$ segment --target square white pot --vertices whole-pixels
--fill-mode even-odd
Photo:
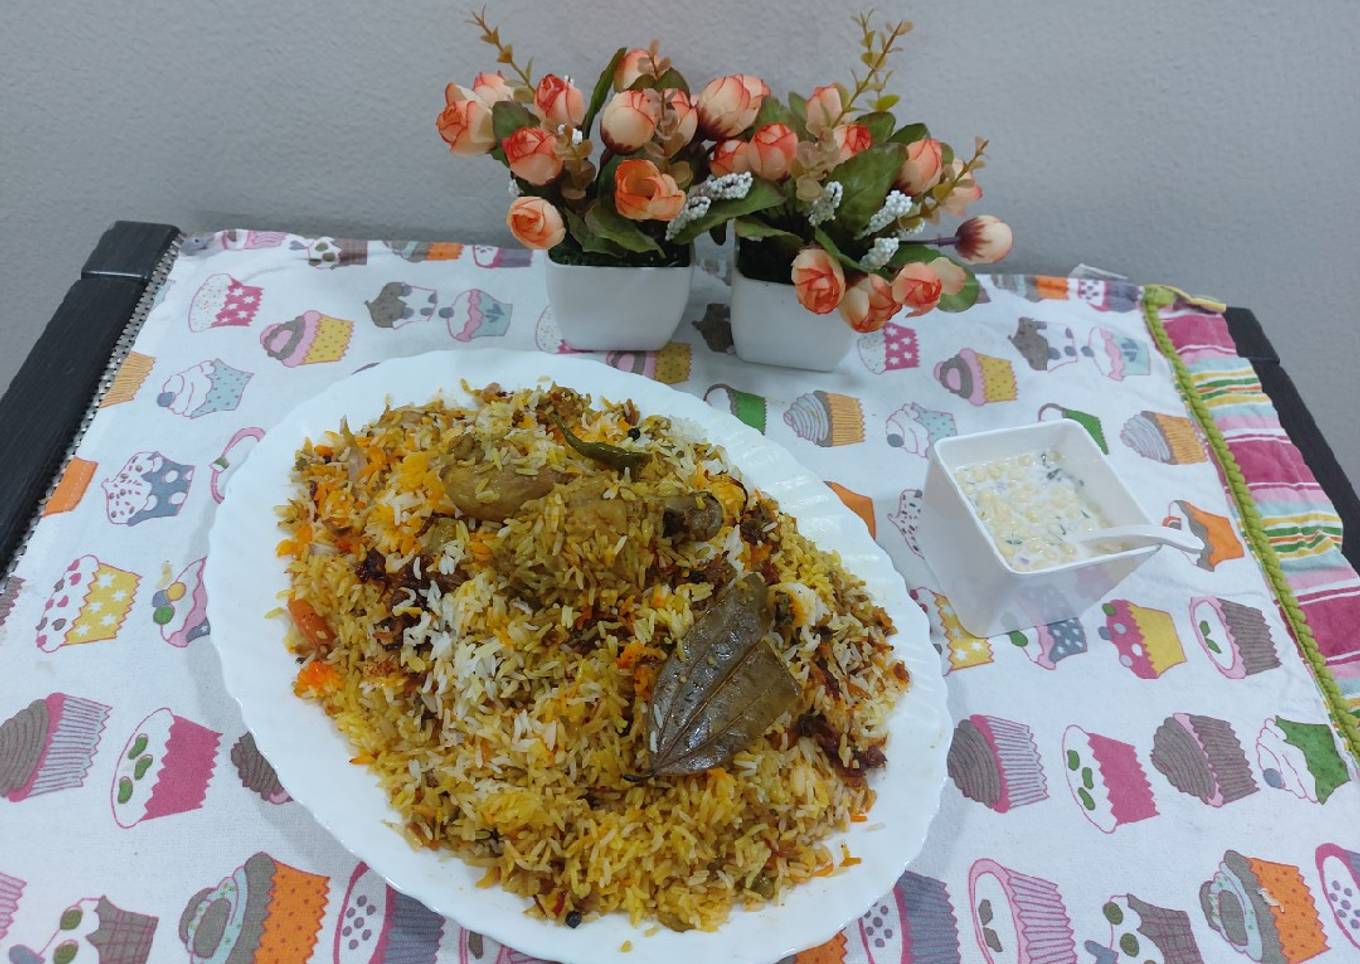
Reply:
[[[1159,549],[1156,545],[1093,556],[1038,571],[1017,571],[1007,563],[955,479],[956,471],[963,466],[1049,449],[1059,452],[1068,471],[1085,482],[1084,491],[1112,526],[1154,524],[1110,464],[1086,429],[1067,419],[942,439],[930,449],[919,535],[922,552],[961,623],[972,634],[985,637],[1068,619],[1088,610]]]
[[[681,319],[688,300],[693,265],[678,267],[607,267],[557,264],[548,257],[546,265],[547,291],[553,314],[566,345],[579,350],[657,350],[669,341]]]
[[[818,371],[830,371],[836,368],[851,346],[855,334],[838,312],[821,315],[811,312],[798,303],[794,285],[751,279],[738,269],[734,270],[730,311],[733,341],[737,355],[744,360],[764,364]]]

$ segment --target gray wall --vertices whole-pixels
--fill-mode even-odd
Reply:
[[[994,143],[983,208],[1014,224],[1019,242],[1007,268],[1064,273],[1079,260],[1255,308],[1352,477],[1360,480],[1360,433],[1355,424],[1353,370],[1360,348],[1357,213],[1360,209],[1360,5],[1350,0],[1285,3],[1212,0],[1059,0],[1019,3],[952,2],[911,4],[917,23],[896,83],[912,111],[959,145],[982,133]],[[0,41],[0,383],[6,384],[102,229],[115,218],[167,221],[189,230],[242,225],[373,237],[504,238],[505,175],[492,161],[454,162],[433,132],[443,84],[492,66],[453,0],[403,3],[141,0],[101,4],[45,0],[8,6]],[[775,0],[542,4],[500,0],[492,13],[521,52],[588,81],[605,51],[659,35],[691,82],[738,68],[763,75],[781,92],[844,77],[854,62],[854,30],[840,3]]]

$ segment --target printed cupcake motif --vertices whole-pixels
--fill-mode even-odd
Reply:
[[[511,322],[512,306],[508,303],[500,301],[484,291],[475,288],[458,294],[451,304],[439,311],[440,318],[444,319],[450,335],[459,342],[468,342],[475,338],[504,336],[508,330]]]
[[[864,440],[864,419],[860,401],[850,396],[818,390],[798,396],[784,413],[783,420],[799,437],[822,447],[830,447],[860,443]]]
[[[1158,678],[1171,668],[1186,661],[1184,652],[1171,615],[1166,612],[1137,605],[1127,600],[1112,600],[1102,605],[1102,610],[1107,618],[1106,626],[1099,628],[1098,633],[1104,639],[1114,644],[1119,654],[1119,662],[1140,678],[1149,679]]]
[[[298,870],[260,851],[215,886],[201,890],[189,899],[178,922],[178,936],[189,953],[190,964],[212,964],[230,961],[307,961],[316,943],[328,898],[329,878]]]
[[[217,273],[208,277],[198,289],[191,300],[188,315],[188,326],[191,332],[201,332],[220,327],[249,326],[254,320],[259,309],[263,290],[257,286],[246,284],[225,273]]]
[[[1195,714],[1177,713],[1166,718],[1154,733],[1151,763],[1178,791],[1195,797],[1208,806],[1218,808],[1257,792],[1257,787],[1240,742],[1229,724],[1222,720]]]
[[[1245,550],[1234,529],[1232,521],[1226,517],[1209,512],[1185,500],[1174,500],[1168,507],[1167,514],[1162,521],[1162,525],[1192,533],[1204,543],[1203,548],[1199,553],[1185,553],[1200,568],[1211,571],[1224,562],[1244,557]]]
[[[1158,462],[1174,465],[1207,462],[1207,455],[1192,422],[1183,416],[1165,414],[1145,410],[1127,420],[1120,433],[1121,441],[1139,455]]]
[[[1007,338],[1032,370],[1046,372],[1076,362],[1084,352],[1078,350],[1074,333],[1070,327],[1059,328],[1046,322],[1027,317],[1019,317],[1017,324],[1017,330]]]
[[[386,283],[373,300],[365,302],[374,325],[380,328],[396,329],[415,321],[429,321],[434,315],[437,305],[437,291],[432,288],[417,286],[401,282],[394,281]]]
[[[575,352],[564,341],[559,328],[552,313],[551,305],[544,307],[536,323],[535,330],[535,346],[541,351],[551,354],[566,354]]]
[[[382,242],[396,255],[409,262],[418,263],[426,261],[448,261],[457,260],[462,256],[464,245],[456,242],[386,241]]]
[[[1010,361],[978,353],[970,348],[964,348],[954,356],[936,365],[934,369],[934,377],[946,390],[977,406],[992,403],[1016,400],[1017,394],[1016,378]]]
[[[152,598],[152,620],[159,627],[162,638],[171,645],[182,648],[191,642],[208,634],[210,630],[206,612],[206,590],[203,578],[205,557],[191,563],[166,587],[155,592]]]
[[[990,663],[994,660],[989,640],[970,634],[961,624],[947,597],[927,588],[910,589],[911,596],[925,612],[931,628],[931,637],[936,649],[947,657],[946,672],[956,671]]]
[[[11,947],[8,958],[14,964],[85,964],[92,961],[101,964],[144,964],[149,960],[152,943],[158,924],[158,917],[123,910],[104,897],[83,899],[65,909],[61,914],[55,931],[44,947],[38,952],[22,946]]]
[[[1056,421],[1065,418],[1076,422],[1086,429],[1103,453],[1109,455],[1109,448],[1101,420],[1098,416],[1077,409],[1073,409],[1054,403],[1047,403],[1038,410],[1037,420],[1041,422]]]
[[[1047,783],[1032,732],[1026,724],[975,714],[959,722],[956,727],[947,759],[947,767],[950,777],[963,795],[1000,813],[1047,799]]]
[[[205,360],[172,375],[164,382],[156,398],[157,405],[185,418],[194,419],[213,413],[235,410],[239,405],[246,386],[252,377],[252,373],[237,369],[216,358]]]
[[[353,322],[322,314],[312,309],[290,320],[265,327],[259,339],[267,354],[289,368],[310,364],[335,362],[344,357],[352,336]]]
[[[54,652],[61,647],[111,640],[116,637],[132,607],[139,578],[136,574],[104,563],[88,553],[76,559],[66,568],[45,604],[42,615],[36,626],[36,646],[47,652]]]
[[[0,725],[0,794],[13,803],[55,791],[83,786],[111,710],[108,706],[94,701],[61,693],[53,693],[42,699],[35,700]]]
[[[538,959],[521,953],[477,932],[465,929],[459,929],[457,942],[458,954],[454,959],[461,964],[548,964]],[[844,937],[839,934],[840,946],[844,947]]]
[[[659,350],[642,352],[634,351],[612,351],[607,353],[606,362],[613,367],[622,371],[645,376],[666,384],[678,384],[689,379],[691,368],[691,346],[678,342],[670,342]]]
[[[740,390],[725,384],[720,383],[708,387],[703,396],[704,400],[716,408],[727,411],[749,426],[764,434],[766,429],[768,408],[766,399],[760,395]]]
[[[222,451],[210,464],[210,494],[215,502],[221,503],[225,500],[226,486],[229,478],[239,469],[255,446],[265,435],[264,429],[257,427],[245,427],[235,432],[225,445]]]
[[[97,468],[97,463],[73,455],[68,461],[57,484],[43,506],[42,513],[44,517],[71,511],[77,507],[88,489]]]
[[[485,245],[474,245],[473,250],[474,263],[478,266],[485,268],[522,268],[529,267],[532,262],[532,250],[516,247],[508,248]]]
[[[1190,618],[1201,646],[1222,674],[1231,679],[1239,679],[1281,666],[1265,616],[1257,609],[1218,597],[1198,597],[1191,600],[1189,606]]]
[[[142,385],[148,378],[154,364],[154,359],[140,352],[130,351],[120,366],[113,380],[100,399],[99,408],[105,408],[132,401]]]
[[[12,612],[21,591],[26,582],[23,578],[17,575],[11,575],[6,579],[0,580],[0,628],[4,625]]]
[[[890,893],[872,906],[858,921],[858,933],[866,964],[900,964],[907,961],[916,964],[959,964],[960,950],[957,922],[945,883],[907,870],[899,879]]]
[[[1089,354],[1101,374],[1114,381],[1121,381],[1127,377],[1149,375],[1151,370],[1151,356],[1148,344],[1138,339],[1117,333],[1105,328],[1097,328],[1091,333],[1085,353]]]
[[[278,805],[290,802],[292,798],[282,786],[273,767],[257,748],[253,735],[247,732],[238,739],[231,749],[230,758],[244,787],[256,794],[267,803]]]
[[[1360,854],[1331,843],[1327,843],[1318,847],[1315,854],[1318,873],[1321,880],[1324,896],[1340,930],[1353,946],[1360,948]]]
[[[1086,652],[1088,648],[1087,637],[1084,627],[1078,619],[1073,618],[1024,630],[1012,631],[1006,635],[1009,642],[1021,650],[1031,662],[1046,670],[1053,670],[1059,662],[1071,656]]]
[[[212,775],[221,734],[175,714],[167,707],[153,712],[137,726],[118,759],[110,794],[112,813],[119,826],[130,829],[141,822],[201,808]]]
[[[392,889],[382,877],[360,862],[353,872],[342,900],[332,946],[332,964],[378,964],[382,962],[435,962],[446,926],[457,927],[414,899]]]
[[[1069,278],[1059,276],[1027,275],[997,275],[992,278],[994,287],[999,291],[1006,291],[1016,294],[1028,301],[1037,303],[1046,300],[1067,300],[1069,296]]]
[[[1071,923],[1057,887],[1051,882],[1009,869],[990,859],[980,859],[971,866],[968,879],[969,904],[978,946],[988,964],[1037,964],[1042,961],[1054,964],[1076,964],[1075,947]]]
[[[1293,866],[1245,856],[1228,849],[1215,875],[1200,887],[1200,904],[1206,921],[1233,949],[1255,961],[1294,964],[1314,958],[1329,948],[1313,898],[1298,869]]]
[[[1266,786],[1286,791],[1301,799],[1322,804],[1340,787],[1349,782],[1350,776],[1345,762],[1337,749],[1331,728],[1327,724],[1298,722],[1275,716],[1265,721],[1256,741],[1257,758]]]
[[[309,264],[313,267],[322,268],[337,268],[352,265],[362,265],[367,263],[368,253],[368,242],[363,240],[340,238],[321,237],[314,239],[292,242],[290,246],[294,249],[305,248]]]
[[[1139,286],[1130,282],[1087,278],[1076,279],[1076,299],[1098,310],[1114,312],[1125,312],[1133,310],[1139,306],[1141,292]]]
[[[4,939],[11,925],[25,886],[26,882],[10,875],[0,872],[0,940]]]
[[[927,457],[930,447],[941,439],[951,437],[957,434],[955,418],[951,413],[926,408],[915,402],[909,402],[888,416],[885,429],[887,442],[889,446],[923,458]]]
[[[1068,786],[1083,815],[1102,833],[1112,834],[1118,827],[1157,816],[1152,788],[1131,744],[1089,732],[1072,724],[1064,732],[1062,743],[1064,768]]]
[[[690,323],[698,331],[708,348],[715,353],[730,354],[734,352],[734,344],[732,335],[729,306],[722,303],[710,303],[706,305],[703,317]]]
[[[1086,941],[1086,948],[1097,961],[1113,964],[1139,964],[1146,961],[1158,961],[1164,964],[1205,964],[1197,944],[1189,915],[1183,911],[1160,907],[1146,902],[1131,894],[1111,896],[1102,908],[1102,915],[1110,923],[1111,935],[1104,947],[1093,941]]]
[[[827,481],[828,486],[837,496],[841,502],[864,522],[871,538],[876,538],[876,522],[872,497],[854,491],[835,482]]]
[[[922,489],[905,489],[900,493],[896,510],[888,515],[889,520],[902,536],[908,547],[916,556],[921,556],[919,541],[919,522],[924,503]]]
[[[916,368],[919,364],[919,354],[916,330],[889,320],[880,330],[861,336],[858,340],[858,354],[867,368],[875,374]]]
[[[135,452],[116,475],[101,482],[106,502],[106,516],[115,525],[135,526],[151,519],[173,517],[180,512],[187,498],[194,474],[194,466],[173,461],[156,450]]]
[[[221,240],[224,250],[253,250],[279,247],[289,238],[286,232],[274,231],[234,230],[222,231]]]

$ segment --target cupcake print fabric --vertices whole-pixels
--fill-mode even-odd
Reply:
[[[725,284],[697,271],[690,306],[672,341],[658,351],[583,355],[698,396],[782,445],[826,482],[890,556],[927,618],[955,715],[938,815],[920,856],[892,887],[831,940],[780,964],[1063,964],[1360,961],[1360,778],[1272,597],[1213,462],[1144,320],[1144,290],[1129,284],[1047,277],[983,276],[980,302],[964,316],[897,317],[881,331],[860,337],[835,372],[813,373],[745,365],[733,354]],[[0,961],[233,962],[536,964],[476,929],[434,914],[347,853],[293,799],[222,689],[206,613],[207,531],[237,469],[284,411],[335,381],[394,356],[491,347],[569,354],[545,298],[541,261],[525,252],[464,244],[300,237],[272,231],[235,230],[188,239],[13,575],[0,589]],[[1195,536],[1194,550],[1164,549],[1097,606],[1073,618],[989,638],[969,633],[934,579],[916,541],[930,446],[950,436],[1050,419],[1072,419],[1092,435],[1153,518]],[[1232,365],[1198,312],[1178,303],[1159,309],[1205,372]],[[1276,491],[1281,517],[1305,511]]]

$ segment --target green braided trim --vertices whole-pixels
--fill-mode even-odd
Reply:
[[[1360,723],[1348,710],[1345,699],[1329,670],[1308,625],[1307,620],[1282,569],[1278,556],[1270,543],[1257,505],[1247,486],[1245,478],[1205,402],[1195,390],[1190,371],[1176,350],[1161,321],[1159,309],[1174,304],[1176,295],[1164,286],[1150,285],[1144,288],[1143,311],[1146,324],[1159,349],[1172,366],[1182,398],[1204,432],[1226,478],[1250,543],[1267,576],[1290,626],[1312,668],[1333,720],[1353,756],[1360,762]]]

